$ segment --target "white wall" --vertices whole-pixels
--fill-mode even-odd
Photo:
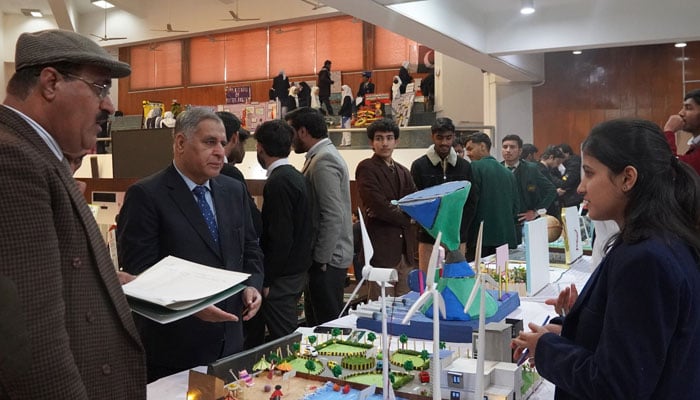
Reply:
[[[528,84],[506,83],[496,83],[496,100],[497,114],[496,136],[493,140],[493,148],[499,150],[502,137],[509,134],[516,134],[520,136],[524,143],[533,143],[533,120],[532,97],[532,86]],[[500,151],[495,151],[497,159],[501,160]]]
[[[436,100],[435,109],[439,117],[450,117],[456,125],[475,124],[483,124],[484,115],[483,75],[480,69],[440,53],[435,52],[435,72]]]

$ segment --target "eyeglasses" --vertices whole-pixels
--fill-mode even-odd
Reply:
[[[66,72],[58,71],[63,75],[67,76],[71,78],[79,80],[84,83],[90,86],[94,89],[96,89],[95,93],[101,101],[110,94],[111,84],[100,84],[86,80],[85,78]]]

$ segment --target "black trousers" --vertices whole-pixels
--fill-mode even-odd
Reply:
[[[322,106],[325,106],[329,115],[334,115],[332,106],[330,102],[330,97],[328,96],[322,96],[324,97],[319,96],[319,101],[321,102]]]
[[[248,349],[287,335],[295,331],[298,326],[298,313],[297,306],[307,281],[307,273],[279,277],[271,283],[269,293],[263,300],[261,309],[255,317],[248,321],[244,321],[245,343],[244,348]]]
[[[347,268],[338,268],[328,265],[324,272],[316,263],[309,269],[309,278],[308,283],[304,291],[304,304],[307,326],[316,326],[337,318],[344,305],[344,289],[347,272]]]

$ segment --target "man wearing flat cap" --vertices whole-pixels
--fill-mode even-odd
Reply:
[[[102,125],[115,108],[109,96],[112,79],[130,75],[129,65],[116,60],[90,39],[74,32],[58,30],[21,34],[16,44],[15,73],[8,83],[6,99],[0,109],[0,234],[0,399],[54,398],[93,399],[105,396],[117,399],[146,399],[146,377],[144,351],[116,272],[92,215],[72,176],[69,164],[94,147]]]
[[[357,104],[358,107],[365,105],[364,97],[368,94],[373,94],[375,91],[375,84],[371,82],[371,78],[372,74],[371,71],[363,71],[362,76],[363,80],[359,87],[356,98],[356,101],[360,103]]]

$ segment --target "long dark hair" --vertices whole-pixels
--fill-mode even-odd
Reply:
[[[594,127],[582,145],[582,151],[595,158],[611,170],[612,174],[619,174],[628,166],[634,167],[638,174],[636,183],[627,194],[629,200],[624,213],[625,222],[617,238],[626,243],[635,243],[659,233],[668,241],[680,239],[692,247],[696,255],[700,255],[700,178],[692,168],[679,160],[673,155],[663,134],[657,125],[649,121],[629,119],[617,119],[601,123]]]

